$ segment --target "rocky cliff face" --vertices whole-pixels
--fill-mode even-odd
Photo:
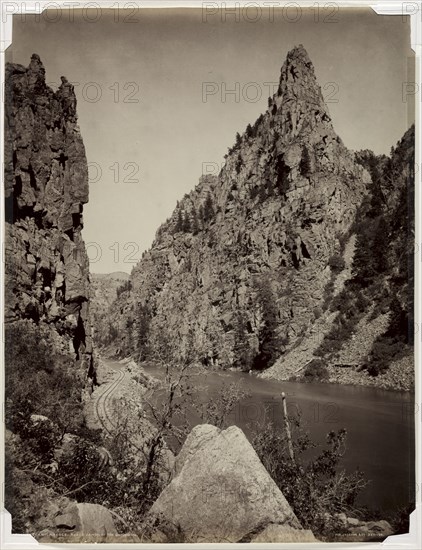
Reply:
[[[119,342],[124,351],[144,353],[147,333],[148,351],[158,349],[164,332],[181,352],[192,343],[198,358],[203,364],[227,367],[238,363],[236,358],[242,347],[243,367],[253,365],[256,358],[265,356],[266,332],[270,315],[278,355],[282,354],[286,347],[299,339],[306,328],[314,322],[316,309],[321,305],[324,287],[330,277],[329,257],[339,249],[342,236],[349,230],[370,178],[366,170],[357,163],[335,132],[310,60],[304,48],[300,46],[290,51],[282,68],[278,91],[268,102],[268,110],[236,140],[219,175],[202,177],[195,189],[180,201],[170,219],[159,228],[153,244],[131,274],[132,290],[121,297],[112,323],[119,328]]]
[[[90,309],[93,328],[93,338],[94,344],[98,342],[99,345],[106,345],[117,336],[117,331],[109,323],[109,310],[112,304],[118,297],[122,291],[129,289],[129,275],[124,272],[114,272],[109,274],[98,274],[92,273],[90,277],[91,281],[90,304]]]
[[[94,379],[89,311],[89,270],[88,259],[81,234],[83,205],[88,201],[88,172],[84,146],[77,123],[76,102],[73,86],[63,76],[60,88],[55,92],[45,84],[45,71],[39,57],[33,54],[29,67],[7,63],[5,76],[6,88],[5,160],[6,238],[5,263],[5,318],[7,323],[22,319],[29,319],[50,328],[51,339],[62,352],[70,353],[90,380]]]

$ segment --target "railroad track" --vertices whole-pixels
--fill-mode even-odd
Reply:
[[[114,371],[118,373],[118,377],[110,383],[110,384],[98,398],[95,403],[94,410],[99,422],[104,430],[110,435],[114,437],[113,430],[116,426],[107,410],[107,403],[110,399],[112,395],[118,388],[125,378],[127,373],[123,370],[112,367],[109,365]],[[144,452],[143,448],[134,442],[129,441],[129,444],[138,451]]]
[[[113,394],[124,380],[126,376],[125,371],[116,369],[112,369],[118,373],[118,377],[110,383],[110,384],[95,402],[95,412],[98,419],[100,423],[104,430],[110,434],[112,433],[111,431],[115,426],[107,410],[107,403]]]

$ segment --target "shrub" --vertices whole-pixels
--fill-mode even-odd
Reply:
[[[58,463],[58,470],[62,484],[70,491],[76,493],[76,498],[82,498],[86,501],[96,501],[98,488],[93,486],[102,484],[99,478],[99,455],[95,446],[90,442],[84,439],[78,439],[70,453],[65,453]]]
[[[337,534],[341,526],[336,522],[335,513],[356,514],[356,499],[360,492],[367,484],[362,473],[358,470],[353,473],[347,473],[339,468],[344,452],[346,437],[346,429],[328,433],[326,439],[326,445],[316,457],[305,459],[317,445],[310,440],[309,435],[302,431],[300,417],[292,418],[292,438],[295,460],[290,459],[287,439],[283,430],[278,429],[272,424],[257,427],[252,443],[261,461],[286,498],[304,528],[311,529],[315,535],[328,538]]]
[[[323,309],[317,306],[313,309],[314,320],[320,318],[323,313]]]
[[[277,187],[280,195],[285,195],[289,188],[290,183],[289,180],[290,168],[284,160],[283,155],[279,155],[277,159]]]
[[[403,350],[403,344],[390,338],[384,336],[374,342],[371,352],[368,364],[364,366],[370,375],[377,376],[387,369],[391,360]]]
[[[239,403],[249,395],[238,383],[232,383],[227,387],[223,387],[221,392],[216,397],[201,405],[196,404],[196,408],[200,414],[202,422],[205,423],[211,424],[219,428],[227,427],[229,417]]]
[[[329,373],[327,369],[324,365],[321,359],[313,359],[306,367],[303,374],[305,381],[323,381],[329,379]]]
[[[117,297],[119,298],[122,293],[125,292],[130,291],[132,288],[132,284],[130,279],[129,279],[121,284],[116,290]]]
[[[333,254],[329,259],[328,264],[332,271],[336,273],[339,273],[343,270],[345,266],[345,262],[342,256],[341,256],[337,254]]]
[[[250,199],[253,200],[259,195],[260,187],[260,186],[255,185],[251,187],[249,193]]]
[[[260,281],[255,282],[257,298],[257,302],[262,313],[262,325],[259,332],[259,346],[258,353],[254,360],[254,369],[261,370],[270,367],[278,357],[282,346],[277,332],[278,326],[278,313],[275,296],[272,290],[270,280],[263,277]]]
[[[202,221],[203,223],[207,223],[211,222],[214,218],[215,217],[215,213],[213,201],[211,194],[208,192],[206,199],[203,206],[202,215]]]
[[[303,145],[301,159],[299,164],[299,168],[300,172],[303,177],[309,177],[309,176],[311,172],[311,163],[309,154],[308,149],[304,146]]]
[[[25,438],[33,429],[30,422],[30,414],[41,414],[53,419],[63,432],[78,430],[83,424],[82,404],[81,400],[83,387],[82,375],[77,370],[71,357],[57,354],[53,346],[48,340],[48,334],[45,329],[37,326],[31,321],[19,321],[5,327],[5,367],[6,389],[6,425],[9,429]]]
[[[59,469],[55,457],[55,450],[59,447],[65,432],[69,433],[89,435],[89,430],[85,429],[81,403],[83,380],[72,358],[65,355],[58,354],[51,337],[51,329],[36,325],[31,321],[19,321],[5,327],[6,426],[9,434],[6,443],[6,481],[5,486],[6,506],[13,514],[13,531],[28,532],[39,516],[39,507],[47,495],[50,499],[56,494],[61,494],[68,489],[70,481],[74,478],[73,470],[65,473]],[[98,457],[94,468],[98,469]]]

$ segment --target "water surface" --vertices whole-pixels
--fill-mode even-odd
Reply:
[[[314,441],[323,443],[328,432],[342,428],[347,429],[347,443],[342,466],[349,471],[354,471],[358,466],[372,482],[361,494],[360,502],[373,509],[378,509],[384,512],[392,511],[397,507],[406,505],[412,500],[415,486],[414,465],[414,418],[412,412],[413,394],[406,392],[394,392],[375,388],[314,383],[284,382],[262,379],[243,373],[227,371],[221,372],[212,371],[192,377],[202,400],[207,400],[218,395],[223,387],[235,382],[241,383],[251,396],[240,402],[230,416],[230,423],[239,426],[250,439],[253,426],[265,419],[270,419],[282,430],[283,424],[281,392],[286,393],[289,415],[299,411],[306,427]],[[193,409],[188,415],[192,426],[201,422],[199,415]],[[160,369],[148,366],[147,371],[156,376],[161,377]]]

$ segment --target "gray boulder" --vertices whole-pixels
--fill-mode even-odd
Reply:
[[[275,524],[289,527],[297,531],[295,540],[309,540],[309,531],[304,531],[287,501],[262,464],[253,448],[241,430],[234,426],[223,431],[211,425],[199,425],[192,430],[176,460],[172,481],[163,491],[148,513],[148,524],[157,526],[152,540],[159,542],[235,542],[250,539],[271,524]]]
[[[111,536],[117,535],[117,530],[114,523],[113,518],[109,510],[103,506],[97,504],[83,503],[72,503],[56,516],[54,521],[56,529],[65,533],[76,535],[80,542],[101,538],[105,541]]]

